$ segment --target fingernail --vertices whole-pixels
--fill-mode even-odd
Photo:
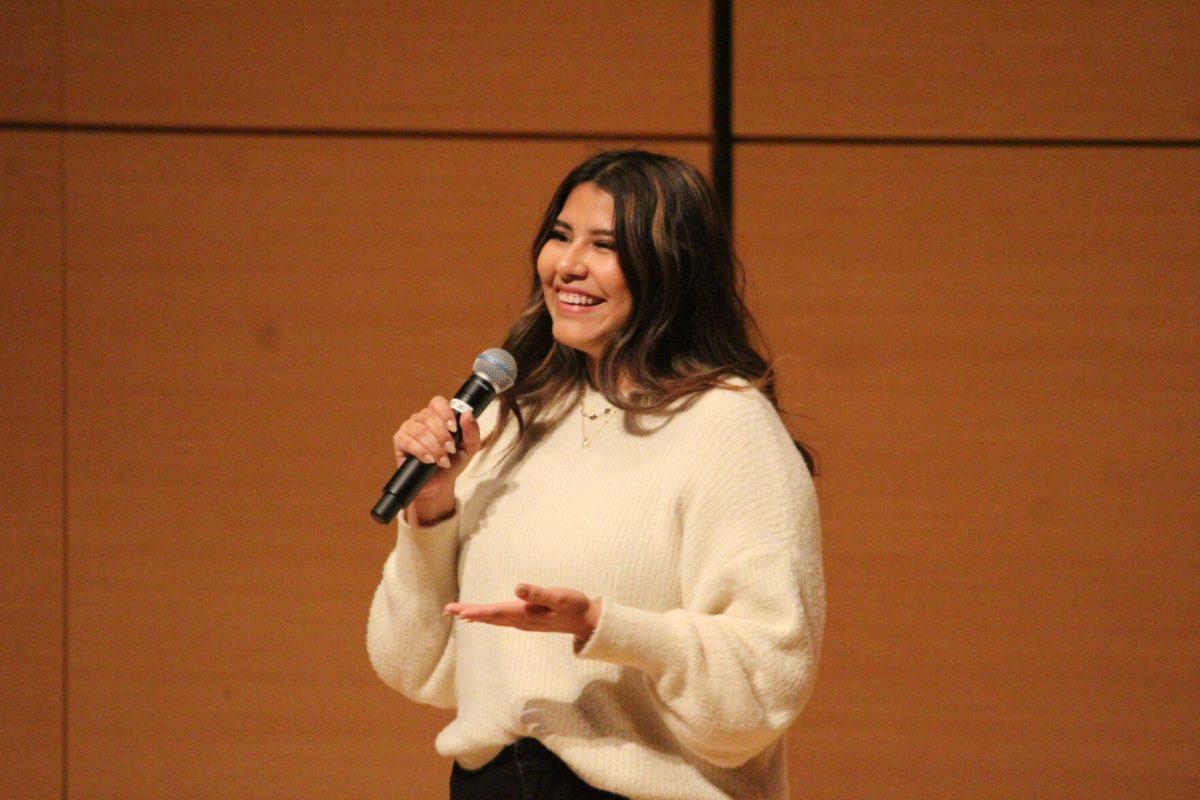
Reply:
[[[444,468],[448,468],[451,466],[449,458],[444,456],[438,460],[439,465]]]
[[[453,441],[449,441],[445,443],[444,447],[447,452],[451,454],[455,453],[456,449]]]
[[[526,597],[529,593],[529,588],[525,585],[518,585],[516,592],[519,597]]]
[[[457,431],[458,426],[456,420],[452,417],[447,424],[448,430],[452,433]]]
[[[421,460],[425,463],[430,464],[434,463],[434,460],[432,456],[428,454],[424,454],[426,455],[421,456]]]

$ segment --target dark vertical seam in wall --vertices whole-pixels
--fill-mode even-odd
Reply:
[[[59,133],[59,183],[60,199],[59,203],[61,323],[62,425],[62,488],[61,492],[62,560],[62,769],[63,800],[67,800],[68,754],[69,670],[69,567],[68,512],[68,357],[67,244],[65,158],[67,133]]]
[[[714,188],[732,227],[733,198],[732,179],[733,175],[731,118],[732,110],[732,0],[713,0],[711,7],[712,38],[711,53],[712,68],[711,83],[712,118],[711,171]]]
[[[60,290],[61,298],[61,374],[62,388],[61,411],[61,462],[62,466],[61,511],[61,565],[62,573],[61,646],[62,650],[61,691],[61,792],[62,800],[68,800],[69,681],[69,568],[68,515],[68,370],[67,223],[66,214],[67,210],[65,168],[67,131],[60,131],[58,135],[59,177]],[[59,120],[65,120],[65,25],[64,0],[57,2],[58,54],[59,78],[58,82]]]

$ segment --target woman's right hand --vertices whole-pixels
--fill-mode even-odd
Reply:
[[[477,422],[470,410],[461,414],[458,423],[448,401],[444,397],[435,396],[426,407],[413,414],[400,427],[393,436],[394,450],[398,467],[409,454],[428,464],[438,463],[439,468],[425,484],[408,507],[416,516],[416,523],[427,523],[436,518],[446,516],[454,510],[454,484],[480,446],[480,434]],[[454,436],[460,423],[461,434]],[[410,514],[409,522],[415,521]]]

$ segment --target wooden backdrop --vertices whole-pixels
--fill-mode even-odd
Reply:
[[[365,656],[365,614],[392,536],[366,514],[391,469],[390,431],[421,402],[456,385],[476,352],[499,341],[521,300],[536,217],[561,174],[595,148],[638,143],[707,166],[712,138],[711,3],[126,3],[0,2],[0,356],[3,360],[0,581],[0,796],[19,798],[444,798],[449,765],[431,746],[448,714],[410,703],[378,682]],[[736,236],[749,272],[750,300],[773,346],[794,433],[817,449],[830,615],[817,692],[789,736],[791,781],[796,797],[1194,797],[1200,790],[1200,493],[1200,12],[1185,3],[733,3],[733,151]]]

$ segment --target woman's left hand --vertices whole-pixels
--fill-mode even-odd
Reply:
[[[517,585],[515,593],[519,600],[489,604],[470,604],[455,602],[445,605],[443,612],[469,622],[475,621],[532,631],[572,633],[581,642],[585,642],[591,635],[599,619],[602,601],[594,601],[577,590],[560,587],[541,587],[524,583]]]

